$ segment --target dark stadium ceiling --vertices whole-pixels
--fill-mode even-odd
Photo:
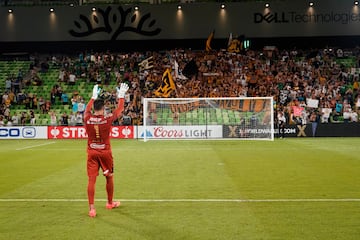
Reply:
[[[132,3],[137,4],[141,3],[142,4],[155,4],[178,3],[182,3],[187,4],[185,3],[206,2],[217,2],[221,3],[232,2],[267,2],[264,0],[223,0],[225,1],[217,0],[138,0],[134,1],[130,0],[31,0],[33,1],[27,0],[0,0],[0,6],[34,6],[67,5],[76,5],[99,4],[130,4]],[[286,1],[284,0],[274,0],[276,1]]]

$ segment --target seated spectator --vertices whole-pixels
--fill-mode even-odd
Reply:
[[[359,118],[358,117],[358,113],[356,111],[352,111],[350,117],[350,122],[358,122]]]
[[[81,114],[83,115],[86,107],[86,105],[84,101],[84,99],[81,99],[79,103],[78,102],[78,107],[77,111]]]
[[[38,99],[36,94],[34,94],[32,100],[32,109],[38,109]]]
[[[11,106],[11,101],[9,97],[8,98],[8,94],[7,97],[4,101],[5,108],[6,106],[7,108]]]
[[[360,94],[358,94],[357,98],[356,96],[355,106],[357,111],[360,110]]]
[[[6,104],[4,103],[8,100],[9,94],[8,96],[8,92],[5,92],[2,96],[2,104]]]
[[[70,73],[69,76],[68,84],[71,85],[75,85],[76,81],[76,77],[74,73]]]
[[[45,113],[45,102],[44,98],[40,96],[37,102],[39,103],[37,104],[38,106],[37,108],[41,111],[39,112]]]
[[[56,126],[57,124],[57,117],[54,111],[51,111],[50,114],[50,125],[52,126]]]
[[[110,84],[111,80],[111,75],[110,70],[106,70],[105,73],[104,85],[108,86]]]
[[[102,84],[102,78],[100,73],[97,73],[96,76],[96,83],[98,84]]]
[[[22,112],[20,117],[21,125],[24,126],[27,124],[28,119],[28,115],[25,111],[23,112]]]
[[[0,115],[0,125],[1,127],[5,126],[4,116]]]
[[[34,72],[31,77],[31,84],[35,86],[41,86],[43,82],[42,81],[40,78],[40,77],[37,72]]]
[[[83,124],[83,115],[80,113],[78,112],[75,114],[76,118],[76,126],[82,126]]]
[[[55,94],[61,102],[61,97],[63,92],[61,86],[56,84],[55,86],[54,84]]]
[[[10,120],[8,120],[6,124],[7,127],[13,126],[12,121]]]
[[[11,78],[8,77],[5,81],[5,90],[6,92],[10,92],[11,89],[12,91],[12,82]]]
[[[49,69],[49,65],[47,61],[45,61],[41,63],[40,66],[40,70],[43,74],[44,73],[48,72]]]
[[[56,99],[57,95],[56,89],[57,88],[53,87],[50,92],[50,98],[51,104],[55,105],[54,104],[56,103]]]
[[[61,96],[61,100],[63,105],[68,105],[69,101],[68,103],[68,96],[64,91]]]
[[[59,72],[58,81],[60,82],[64,82],[65,80],[65,71],[62,67]]]
[[[49,112],[51,108],[51,102],[48,100],[46,100],[45,105],[45,109],[44,113],[49,113]]]
[[[33,110],[30,110],[30,115],[29,113],[30,117],[30,123],[31,125],[35,125],[36,123],[36,119],[35,114]]]
[[[30,109],[31,107],[31,99],[28,95],[24,101],[24,104],[26,109]]]
[[[61,117],[60,122],[61,125],[64,126],[68,126],[69,124],[69,117],[66,112],[64,112]]]
[[[19,125],[19,118],[16,112],[14,112],[14,113],[11,117],[12,125],[15,126]]]
[[[17,102],[19,105],[24,104],[25,100],[27,97],[27,96],[23,91],[19,91],[21,92],[18,92],[17,98]]]
[[[75,126],[76,124],[76,114],[73,112],[71,112],[69,118],[69,126]]]
[[[12,87],[15,94],[19,93],[21,90],[21,84],[23,80],[23,78],[19,76],[12,82]]]
[[[327,108],[325,107],[321,109],[321,123],[329,123],[330,113],[331,115],[332,110],[331,108]]]
[[[340,115],[340,113],[339,113],[335,110],[334,109],[330,116],[330,122],[333,123],[341,123],[342,121],[342,117]]]
[[[78,101],[76,97],[74,97],[71,99],[72,105],[72,110],[75,114],[78,110]]]
[[[11,106],[12,105],[16,103],[17,102],[15,93],[11,90],[10,89],[8,96],[8,97],[10,101]]]
[[[9,107],[5,105],[5,108],[3,112],[3,117],[4,115],[5,120],[11,120],[10,117],[10,107]]]

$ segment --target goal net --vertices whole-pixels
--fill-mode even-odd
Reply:
[[[143,107],[143,127],[140,133],[142,138],[146,141],[152,139],[233,139],[274,140],[274,128],[273,97],[255,97],[241,98],[235,97],[233,98],[144,98]]]

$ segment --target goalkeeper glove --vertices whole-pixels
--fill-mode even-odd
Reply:
[[[125,93],[128,91],[129,87],[126,83],[121,83],[120,88],[118,87],[116,88],[117,92],[117,97],[119,98],[123,98],[125,97]]]
[[[101,92],[101,88],[98,87],[98,84],[96,84],[93,88],[92,99],[96,100],[97,99],[100,92]]]

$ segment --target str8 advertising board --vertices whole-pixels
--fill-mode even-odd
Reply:
[[[146,138],[151,139],[217,139],[222,138],[222,125],[194,125],[192,126],[147,126],[145,134],[145,129],[139,125],[137,133],[139,138],[144,138],[146,133]]]
[[[11,126],[7,127],[0,127],[0,139],[46,139],[48,138],[47,131],[47,127],[23,126],[25,127]]]
[[[49,126],[48,129],[47,134],[47,138],[50,139],[86,139],[87,135],[85,127],[81,126]],[[132,126],[113,126],[111,129],[110,133],[110,137],[112,138],[125,139],[130,139],[134,138],[134,127]]]

